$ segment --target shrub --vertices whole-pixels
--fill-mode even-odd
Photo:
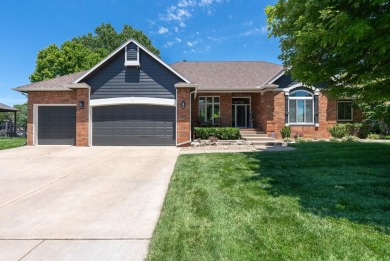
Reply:
[[[282,128],[280,132],[283,139],[290,138],[291,136],[291,128],[290,126],[286,126]]]
[[[352,142],[359,141],[359,138],[355,136],[351,135],[347,135],[342,139],[343,141]]]
[[[336,124],[333,126],[328,128],[328,130],[332,137],[337,138],[342,138],[348,134],[348,131],[345,124]]]
[[[357,138],[366,139],[371,130],[371,128],[369,125],[361,123],[347,123],[349,124],[345,124],[349,135],[359,137]]]
[[[239,128],[229,127],[222,127],[224,128],[216,127],[195,127],[194,129],[196,138],[204,139],[208,139],[208,138],[213,136],[221,140],[235,140],[240,138],[240,135]]]
[[[333,137],[338,138],[342,138],[346,136],[355,136],[362,139],[366,138],[367,136],[370,132],[370,126],[366,124],[360,123],[351,123],[341,124],[339,123],[327,129],[332,136]]]
[[[384,137],[380,134],[372,134],[374,133],[370,134],[366,137],[369,139],[381,139]]]

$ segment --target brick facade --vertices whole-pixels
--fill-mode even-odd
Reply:
[[[28,104],[27,141],[27,145],[34,145],[34,129],[33,125],[34,121],[34,105],[39,104],[74,104],[76,107],[76,146],[88,146],[89,122],[89,89],[77,89],[70,91],[56,91],[34,92],[29,92],[28,97]],[[84,109],[79,109],[79,101],[84,101]]]
[[[273,136],[278,139],[281,139],[280,131],[285,125],[285,93],[268,91],[269,92],[257,93],[198,93],[197,98],[192,100],[192,127],[199,126],[198,113],[199,96],[220,96],[220,115],[221,127],[225,127],[232,126],[232,98],[237,97],[251,97],[251,108],[254,128],[258,128],[265,131],[268,136]],[[329,138],[331,137],[327,129],[337,123],[337,102],[320,92],[318,100],[319,104],[319,124],[316,128],[314,125],[308,126],[291,125],[291,135],[301,134],[306,138],[312,138],[316,139],[321,138]],[[358,109],[354,109],[354,121],[361,121],[361,114]]]
[[[177,127],[176,134],[177,146],[189,146],[191,141],[191,122],[190,124],[191,118],[191,102],[190,98],[191,88],[177,88],[177,116],[176,129]],[[182,104],[183,100],[185,103],[185,108],[182,108]]]

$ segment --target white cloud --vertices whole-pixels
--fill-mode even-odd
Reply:
[[[250,22],[243,23],[243,25],[248,26],[249,26],[249,27],[253,25],[253,21],[248,21]]]
[[[242,33],[241,35],[244,36],[249,36],[257,34],[265,34],[269,31],[267,31],[267,26],[263,26],[260,28],[255,28]]]
[[[192,41],[187,41],[187,45],[190,47],[193,47],[199,44],[201,41],[200,39]]]
[[[215,42],[220,42],[226,39],[226,37],[216,37],[208,36],[207,39]]]
[[[158,32],[159,34],[163,34],[168,33],[169,30],[167,30],[169,29],[161,26]]]
[[[167,8],[167,12],[165,15],[161,15],[160,13],[160,19],[164,21],[170,22],[171,21],[176,21],[181,22],[186,20],[192,16],[189,10],[183,8],[179,8],[175,6],[171,6]]]
[[[175,43],[172,41],[167,42],[164,46],[166,48],[170,47]]]
[[[177,22],[178,26],[182,28],[186,27],[185,21],[186,21],[192,18],[198,9],[206,9],[205,12],[210,15],[214,11],[213,7],[216,5],[228,0],[179,0],[176,4],[168,6],[164,13],[159,14],[159,20],[166,22]],[[176,32],[180,31],[179,30],[176,25],[173,29]]]
[[[183,42],[182,41],[182,39],[177,37],[174,39],[179,43]]]

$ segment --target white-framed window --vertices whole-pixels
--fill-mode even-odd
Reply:
[[[309,124],[314,124],[314,96],[311,92],[304,90],[297,90],[289,93],[288,102],[288,124],[296,124],[300,125]]]
[[[199,99],[199,112],[198,116],[200,121],[207,124],[214,125],[216,119],[220,117],[220,97],[218,96],[200,96]]]
[[[352,101],[337,101],[337,120],[340,121],[352,121],[353,119],[353,112]]]

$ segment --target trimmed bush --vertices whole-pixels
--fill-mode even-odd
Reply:
[[[207,139],[212,136],[216,137],[221,140],[235,140],[240,138],[240,135],[239,128],[229,127],[195,127],[194,129],[196,138],[203,139]]]
[[[283,139],[290,138],[291,136],[291,128],[290,126],[286,126],[282,128],[280,132]]]
[[[347,123],[343,124],[339,123],[337,124],[336,124],[332,127],[328,128],[329,133],[333,136],[332,137],[338,138],[342,138],[346,136],[355,136],[362,139],[368,138],[367,137],[370,132],[370,126],[366,124],[360,123]]]
[[[348,131],[346,127],[346,124],[336,124],[333,126],[328,128],[328,130],[332,137],[337,138],[342,138],[348,134]]]

